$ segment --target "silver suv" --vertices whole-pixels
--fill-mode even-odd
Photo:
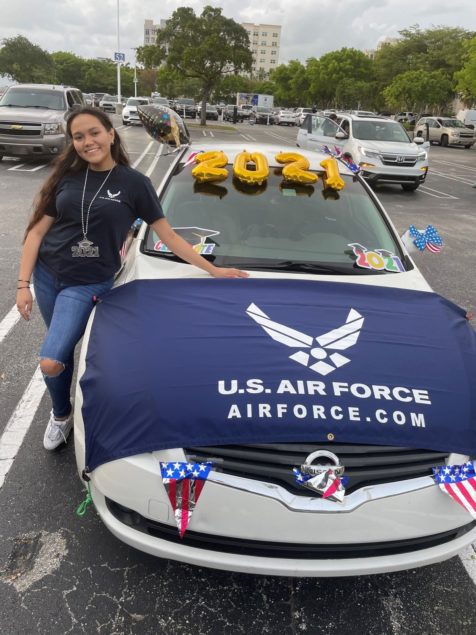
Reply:
[[[458,118],[444,117],[424,117],[419,120],[414,131],[414,136],[420,136],[432,143],[437,143],[442,146],[455,145],[461,145],[468,149],[475,143],[476,139],[474,130],[465,126]]]
[[[58,85],[36,84],[20,84],[10,86],[0,100],[0,161],[6,155],[16,157],[52,157],[60,153],[66,142],[66,119],[71,110],[85,106],[83,95],[79,89]]]
[[[382,184],[399,184],[406,191],[416,190],[425,180],[428,169],[428,160],[425,148],[430,145],[421,138],[416,138],[412,141],[401,124],[389,118],[377,116],[362,116],[336,112],[336,121],[318,114],[308,115],[297,135],[297,145],[308,150],[321,150],[326,146],[333,152],[338,152],[360,166],[363,176],[371,185]]]

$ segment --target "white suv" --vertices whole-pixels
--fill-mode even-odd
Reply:
[[[379,183],[392,184],[400,184],[403,189],[409,191],[416,190],[425,180],[428,169],[428,160],[426,148],[430,145],[421,138],[416,138],[412,141],[400,123],[381,116],[362,116],[351,114],[338,114],[335,121],[321,115],[315,114],[306,117],[298,132],[297,145],[305,149],[322,151],[324,145],[334,152],[338,151],[360,166],[364,178],[372,185]]]
[[[139,117],[137,107],[143,105],[148,105],[152,101],[148,98],[136,97],[132,98],[132,97],[127,100],[125,107],[122,112],[122,122],[124,126],[131,125],[141,125],[141,121]]]

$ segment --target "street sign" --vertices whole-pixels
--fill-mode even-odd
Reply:
[[[125,62],[125,54],[120,52],[115,52],[114,55],[114,61],[119,62]]]

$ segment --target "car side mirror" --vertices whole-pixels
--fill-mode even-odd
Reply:
[[[349,137],[349,135],[343,131],[339,131],[335,134],[335,138],[338,139],[345,139]]]
[[[423,136],[419,133],[413,138],[413,142],[417,144],[418,145],[422,145],[424,142]]]

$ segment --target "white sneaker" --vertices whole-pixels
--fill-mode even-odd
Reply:
[[[60,420],[56,419],[52,410],[51,413],[50,418],[44,434],[43,443],[45,450],[53,450],[63,443],[66,443],[68,435],[71,431],[73,424],[73,412],[66,420]]]

